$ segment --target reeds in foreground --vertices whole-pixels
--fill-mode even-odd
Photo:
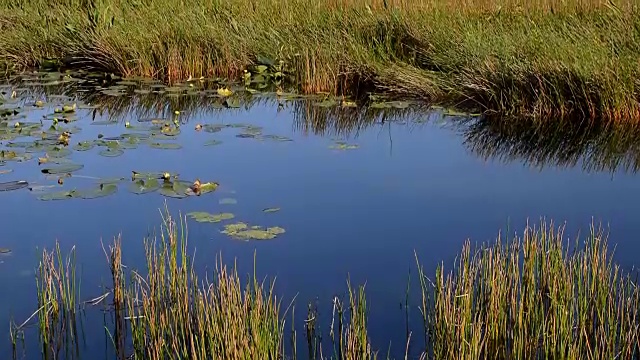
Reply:
[[[50,252],[43,250],[41,260],[37,270],[36,279],[38,299],[38,308],[37,313],[39,321],[38,325],[43,359],[57,359],[63,350],[67,358],[76,358],[78,353],[78,342],[77,319],[76,314],[78,309],[79,283],[76,277],[76,267],[75,248],[72,249],[67,257],[63,258],[59,245],[56,241],[55,250]]]
[[[494,245],[482,247],[473,253],[469,242],[465,244],[461,255],[452,272],[446,274],[442,266],[437,271],[431,302],[425,301],[428,316],[427,323],[433,355],[437,359],[637,359],[639,354],[640,328],[639,314],[640,296],[635,279],[623,274],[612,262],[607,247],[607,238],[601,229],[592,227],[589,236],[571,252],[563,237],[563,229],[542,223],[539,228],[527,227],[522,236],[505,243],[499,236]],[[423,281],[424,299],[430,298],[430,287]]]
[[[420,359],[636,359],[640,356],[640,294],[636,280],[613,263],[607,247],[607,237],[601,228],[592,227],[584,242],[571,243],[564,238],[563,228],[543,221],[539,227],[527,226],[522,235],[506,241],[500,235],[494,244],[485,244],[474,250],[467,240],[459,258],[449,273],[440,265],[432,283],[417,260],[422,295],[419,306],[425,333]],[[244,283],[234,268],[230,270],[218,258],[213,276],[197,276],[187,250],[187,230],[182,218],[179,224],[166,211],[160,238],[146,240],[146,274],[132,269],[130,279],[126,279],[119,237],[109,248],[107,253],[114,281],[112,291],[116,321],[113,341],[116,359],[297,359],[296,324],[291,324],[292,347],[285,348],[285,321],[293,311],[292,305],[283,310],[274,290],[274,282],[258,281],[255,273]],[[44,251],[37,276],[39,329],[44,358],[57,358],[62,345],[78,345],[75,327],[77,292],[74,251],[64,262],[57,244],[54,252]],[[323,339],[316,306],[310,306],[304,325],[309,359],[367,360],[378,358],[368,336],[367,302],[364,285],[354,289],[349,282],[347,299],[334,298],[332,320],[328,330],[329,347]],[[411,333],[408,328],[405,360],[409,358]],[[16,340],[23,325],[12,324],[12,332]],[[74,358],[76,353],[66,352],[64,358]]]

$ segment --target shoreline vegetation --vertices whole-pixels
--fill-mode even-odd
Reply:
[[[120,238],[103,247],[113,280],[103,296],[80,303],[80,279],[75,276],[76,259],[74,249],[65,257],[58,245],[51,251],[44,250],[37,274],[38,310],[22,325],[10,324],[15,358],[24,339],[24,329],[32,318],[36,318],[43,358],[59,358],[60,353],[74,359],[81,343],[77,321],[85,307],[102,306],[114,321],[105,328],[116,359],[297,359],[363,359],[388,358],[384,349],[370,343],[368,332],[368,305],[364,286],[348,285],[345,299],[334,297],[330,332],[321,334],[317,308],[310,304],[305,319],[295,318],[296,299],[283,299],[274,292],[274,281],[259,280],[255,272],[244,281],[234,267],[229,269],[218,257],[213,275],[196,274],[188,243],[185,219],[176,220],[165,210],[160,238],[145,240],[146,269],[137,269],[123,264]],[[472,246],[468,240],[451,268],[440,265],[433,276],[426,274],[416,253],[420,294],[418,304],[409,305],[409,294],[405,307],[417,306],[424,335],[408,333],[406,348],[419,348],[419,359],[636,359],[640,353],[640,293],[636,279],[612,262],[605,231],[592,226],[586,238],[571,243],[563,233],[563,227],[543,221],[537,226],[527,226],[520,236],[508,238],[499,235],[494,243]],[[298,335],[305,338],[306,349],[298,349]]]
[[[575,117],[621,122],[634,122],[640,115],[640,66],[640,10],[633,0],[539,0],[535,1],[489,0],[447,1],[423,0],[288,0],[184,1],[150,0],[29,0],[20,2],[0,0],[0,65],[16,70],[55,65],[108,71],[128,77],[139,76],[160,78],[169,82],[179,82],[189,78],[244,79],[246,69],[254,77],[259,66],[267,66],[271,73],[307,93],[327,92],[334,95],[362,99],[371,91],[507,115],[550,119]]]

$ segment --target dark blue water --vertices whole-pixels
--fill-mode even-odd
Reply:
[[[528,220],[535,224],[542,216],[568,225],[566,235],[574,238],[580,230],[585,233],[593,221],[610,226],[611,243],[617,245],[615,259],[627,268],[639,265],[636,254],[640,246],[634,235],[640,233],[640,182],[633,171],[607,167],[585,172],[585,159],[577,157],[574,165],[560,160],[565,149],[534,167],[535,151],[529,151],[530,158],[508,155],[522,143],[491,151],[486,148],[501,141],[499,128],[479,141],[468,128],[478,121],[447,117],[437,110],[416,110],[384,122],[380,116],[337,124],[327,110],[288,101],[280,110],[275,100],[262,100],[248,108],[215,110],[202,99],[202,106],[184,110],[168,103],[157,103],[146,116],[163,116],[182,110],[183,129],[177,140],[182,150],[154,150],[143,145],[113,159],[96,155],[99,149],[73,153],[69,158],[86,166],[64,182],[64,189],[89,186],[95,181],[81,176],[104,178],[129,177],[132,171],[168,171],[179,173],[181,178],[220,182],[217,193],[183,199],[168,199],[157,193],[134,195],[121,186],[115,195],[93,200],[41,201],[28,189],[0,193],[0,246],[13,252],[0,258],[0,349],[2,359],[10,356],[9,320],[24,321],[36,308],[34,273],[42,247],[51,247],[57,239],[65,251],[75,245],[82,276],[82,300],[102,295],[102,285],[110,282],[108,267],[101,244],[122,233],[125,265],[143,267],[143,238],[161,224],[160,210],[166,204],[173,214],[198,211],[235,213],[237,220],[265,226],[282,226],[287,232],[274,240],[241,242],[219,233],[223,225],[189,222],[189,247],[196,250],[196,265],[213,267],[215,256],[221,253],[228,263],[236,259],[242,273],[250,273],[256,253],[258,274],[277,277],[277,290],[287,302],[297,296],[296,326],[303,340],[303,318],[307,302],[317,299],[322,316],[330,316],[332,296],[345,294],[347,277],[354,285],[365,284],[370,308],[370,334],[374,348],[397,357],[403,356],[406,341],[404,309],[408,273],[415,275],[414,250],[430,275],[441,261],[450,268],[464,240],[490,241],[501,231],[520,232]],[[96,120],[115,118],[121,121],[113,126],[91,126],[91,110],[79,110],[81,132],[72,136],[72,142],[96,139],[97,135],[113,136],[128,132],[123,122],[135,124],[142,111],[133,104],[127,111],[98,114]],[[291,142],[261,141],[236,137],[240,129],[225,129],[217,133],[196,132],[197,124],[251,124],[263,127],[263,133],[291,137]],[[55,179],[45,179],[35,159],[24,163],[9,163],[1,168],[14,170],[0,176],[0,181],[25,180],[37,185],[55,184]],[[105,339],[99,311],[88,309],[86,329],[89,334],[83,352],[100,358],[109,345]],[[417,298],[412,295],[411,327],[415,341],[422,338]],[[27,332],[27,359],[39,358],[36,329]],[[329,149],[337,138],[359,146],[352,150]],[[37,119],[52,109],[27,111],[28,119]],[[212,138],[223,141],[220,146],[203,146]],[[235,198],[238,204],[219,204],[222,198]],[[281,207],[278,213],[265,214],[263,208]],[[580,144],[591,154],[596,144]],[[417,291],[417,281],[413,277],[411,286]],[[622,150],[617,156],[631,156]],[[320,325],[327,332],[329,322]]]

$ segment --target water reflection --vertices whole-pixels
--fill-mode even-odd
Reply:
[[[611,172],[622,171],[630,173],[636,173],[640,166],[640,127],[635,124],[606,124],[589,122],[535,121],[531,120],[511,121],[498,118],[485,117],[478,119],[469,120],[460,122],[460,131],[464,139],[464,144],[476,155],[486,160],[495,159],[505,162],[520,162],[532,167],[541,169],[552,166],[565,168],[580,166],[585,172]]]
[[[417,126],[434,121],[451,128],[463,137],[465,146],[475,155],[485,160],[495,159],[504,162],[520,162],[533,168],[560,167],[564,168],[580,166],[585,172],[611,172],[622,171],[635,174],[640,167],[640,126],[632,123],[607,124],[589,121],[567,121],[520,119],[507,119],[491,116],[469,116],[454,114],[419,103],[403,109],[391,108],[376,108],[366,105],[355,107],[318,107],[319,96],[302,98],[278,96],[275,92],[256,95],[245,93],[238,95],[240,109],[248,109],[255,106],[274,106],[293,114],[293,130],[302,133],[346,138],[355,137],[363,130],[373,127],[381,127],[386,123],[401,123],[410,126]],[[33,97],[64,93],[97,106],[98,115],[107,114],[112,121],[156,117],[170,117],[176,110],[181,112],[180,122],[186,123],[197,117],[230,112],[221,98],[198,95],[168,96],[164,94],[152,94],[113,97],[96,92],[84,91],[78,92],[75,84],[65,87],[33,87]]]

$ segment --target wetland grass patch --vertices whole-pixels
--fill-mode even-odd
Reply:
[[[140,76],[161,78],[170,82],[205,79],[235,79],[251,86],[269,81],[293,83],[305,93],[326,92],[360,98],[372,90],[507,114],[541,117],[565,117],[575,115],[621,121],[633,121],[640,115],[637,65],[640,10],[634,1],[575,0],[571,1],[549,0],[531,2],[487,0],[464,1],[348,0],[315,1],[309,0],[204,2],[188,0],[179,3],[163,0],[144,1],[122,0],[98,1],[60,0],[56,1],[30,0],[19,3],[3,0],[0,4],[0,62],[21,69],[34,66],[50,67],[60,65],[106,70],[129,77]],[[217,96],[229,96],[228,88],[220,86]],[[237,105],[231,101],[225,103],[229,108]]]
[[[424,337],[407,334],[407,357],[411,346],[422,359],[527,359],[543,358],[566,359],[637,359],[640,352],[640,295],[635,277],[613,263],[606,235],[602,229],[593,226],[583,240],[569,240],[554,223],[542,222],[538,227],[527,226],[521,235],[506,239],[500,235],[494,243],[473,247],[468,240],[449,272],[442,264],[433,276],[428,276],[416,257],[420,287],[416,297],[407,297],[407,306],[419,307],[419,322],[424,325]],[[201,276],[194,271],[193,257],[188,254],[186,225],[181,218],[178,223],[166,212],[164,218],[161,237],[145,241],[146,269],[137,270],[123,265],[120,238],[105,250],[114,284],[100,300],[111,299],[115,320],[112,342],[117,358],[171,359],[175,358],[290,359],[303,355],[311,359],[374,359],[383,356],[369,339],[368,303],[364,286],[352,287],[349,281],[345,298],[334,297],[330,328],[320,326],[317,306],[310,304],[304,321],[296,322],[294,301],[284,302],[275,293],[274,281],[258,280],[255,273],[244,282],[235,268],[230,269],[218,258],[213,276]],[[77,313],[79,296],[73,255],[64,261],[57,246],[54,254],[44,251],[37,279],[41,340],[45,346],[60,334],[54,324],[66,324]],[[296,339],[299,327],[305,336],[307,347],[305,354],[299,353]]]

